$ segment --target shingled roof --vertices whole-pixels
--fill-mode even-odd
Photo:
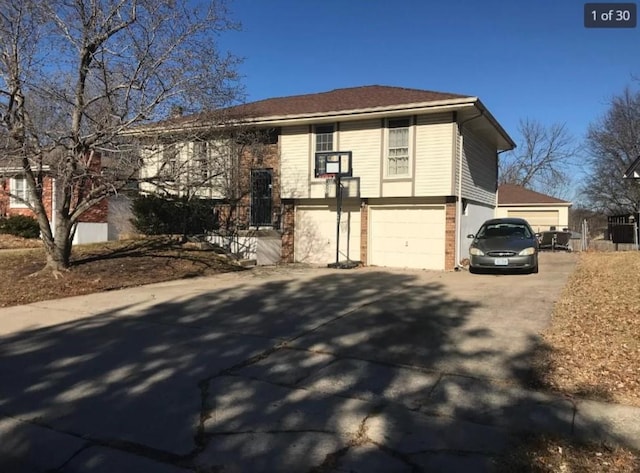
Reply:
[[[376,85],[337,89],[326,92],[266,99],[238,107],[248,109],[247,111],[258,116],[310,114],[388,106],[430,102],[455,99],[468,98],[469,96],[443,92]]]
[[[501,184],[498,189],[498,205],[532,205],[536,204],[563,205],[571,205],[570,202],[527,189],[524,187],[518,185],[508,184]]]
[[[370,85],[357,87],[337,89],[326,92],[271,98],[231,107],[221,112],[204,112],[200,114],[178,117],[173,117],[160,123],[165,125],[169,124],[176,125],[202,120],[219,115],[227,117],[252,117],[257,118],[322,114],[330,112],[342,112],[380,107],[387,107],[461,99],[470,99],[472,96],[443,92],[377,85]]]

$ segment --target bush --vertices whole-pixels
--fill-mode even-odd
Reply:
[[[139,196],[134,199],[132,206],[133,218],[132,223],[139,232],[149,235],[175,234],[186,235],[194,235],[206,233],[217,228],[217,220],[214,214],[215,201],[209,199],[165,198],[152,195],[148,196]]]
[[[0,233],[10,234],[16,236],[24,238],[39,238],[40,234],[40,230],[38,222],[32,217],[21,215],[14,215],[16,216],[11,216],[5,219],[0,220]]]

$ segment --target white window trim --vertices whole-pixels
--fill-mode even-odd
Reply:
[[[10,208],[17,209],[28,209],[29,207],[27,204],[21,201],[14,197],[15,193],[16,185],[16,180],[21,179],[24,183],[24,191],[27,195],[26,196],[28,201],[28,186],[25,177],[21,177],[17,178],[11,178],[9,186],[11,196],[10,197]]]
[[[384,137],[383,160],[383,178],[386,180],[405,180],[413,178],[414,140],[415,126],[415,121],[413,116],[404,116],[402,117],[386,118],[384,122]],[[401,120],[405,119],[409,121],[408,132],[408,162],[407,166],[408,172],[405,174],[389,174],[389,146],[390,142],[389,135],[389,122],[395,120]]]

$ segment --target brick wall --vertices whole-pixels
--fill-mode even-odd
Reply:
[[[453,270],[456,265],[456,202],[448,202],[445,204],[446,212],[445,237],[445,270]]]
[[[108,200],[105,198],[97,204],[92,207],[81,215],[78,220],[79,222],[92,223],[103,223],[107,222],[108,218]]]
[[[280,209],[281,205],[280,192],[280,172],[278,144],[265,144],[259,146],[258,150],[249,148],[241,155],[240,170],[240,180],[239,187],[243,195],[240,201],[240,206],[250,207],[251,203],[251,170],[258,169],[272,169],[272,207],[273,209],[272,222],[276,223],[280,218]],[[248,226],[250,217],[248,212],[244,217]]]
[[[282,243],[282,263],[293,263],[295,260],[294,235],[295,227],[295,203],[291,200],[282,201],[282,237],[281,235]]]

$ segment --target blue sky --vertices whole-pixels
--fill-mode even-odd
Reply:
[[[547,124],[563,122],[578,139],[582,139],[589,124],[603,114],[612,95],[620,93],[625,86],[636,84],[631,75],[640,76],[640,29],[585,29],[583,25],[584,2],[572,0],[497,1],[491,0],[421,0],[330,0],[312,2],[303,0],[231,0],[229,4],[234,19],[242,23],[242,31],[226,33],[221,37],[221,46],[246,59],[240,69],[249,101],[272,97],[318,92],[344,87],[377,84],[462,93],[479,97],[517,142],[517,121],[527,117]]]

